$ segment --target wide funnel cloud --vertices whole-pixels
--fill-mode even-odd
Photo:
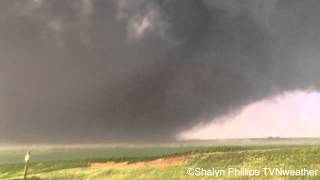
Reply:
[[[245,0],[240,2],[236,0],[99,0],[70,0],[66,1],[46,0],[2,0],[0,4],[0,142],[96,142],[108,140],[126,141],[135,140],[147,141],[173,139],[179,132],[198,124],[239,110],[248,104],[293,90],[315,90],[319,89],[320,65],[320,1],[314,0]]]

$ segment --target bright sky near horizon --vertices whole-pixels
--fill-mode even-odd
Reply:
[[[236,138],[251,138],[276,137],[320,137],[320,93],[312,92],[291,92],[277,97],[252,104],[246,107],[236,116],[229,116],[217,119],[208,124],[203,124],[184,132],[179,135],[178,139],[213,139]]]

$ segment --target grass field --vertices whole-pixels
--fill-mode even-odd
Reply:
[[[223,140],[201,141],[192,141],[161,144],[107,144],[85,145],[74,145],[70,146],[58,145],[51,146],[47,145],[11,146],[1,146],[0,151],[0,179],[21,179],[23,175],[23,158],[26,151],[30,150],[32,155],[29,172],[29,179],[84,180],[127,179],[212,179],[212,176],[202,176],[188,175],[187,170],[192,168],[194,174],[195,168],[224,170],[226,173],[214,179],[248,179],[249,175],[236,176],[233,174],[228,174],[230,168],[245,168],[249,170],[259,170],[261,174],[253,179],[320,179],[320,139],[244,139],[242,140]],[[303,168],[319,170],[319,176],[281,176],[268,174],[264,175],[262,168],[275,168],[292,169],[294,170]]]

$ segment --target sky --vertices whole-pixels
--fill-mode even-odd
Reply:
[[[316,92],[306,92],[299,91],[295,92],[290,92],[283,95],[274,97],[268,100],[265,100],[248,105],[242,111],[235,115],[226,116],[212,121],[211,123],[199,125],[178,135],[178,139],[188,140],[189,139],[214,139],[237,138],[256,138],[279,137],[285,138],[304,137],[320,137],[320,115],[319,111],[320,105],[320,93]]]
[[[268,120],[263,118],[243,118],[254,112],[267,113],[272,124],[278,125],[278,116],[267,111],[290,111],[284,105],[267,103],[269,99],[293,92],[320,91],[320,20],[320,1],[315,0],[302,1],[298,0],[198,0],[41,0],[0,0],[0,143],[80,143],[113,142],[153,142],[174,141],[179,134],[202,124],[214,123],[225,127],[225,131],[219,133],[226,137],[233,135],[234,119],[230,118],[220,121],[221,117],[242,113],[236,123],[247,121],[248,125],[259,124]],[[297,127],[301,122],[291,118],[280,121],[293,123],[292,127]],[[269,132],[270,127],[262,127],[263,132]],[[294,99],[288,97],[288,101],[299,101]],[[296,130],[297,137],[303,133]],[[239,132],[238,137],[246,135]],[[251,105],[258,103],[257,108]]]

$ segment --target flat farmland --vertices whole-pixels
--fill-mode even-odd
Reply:
[[[77,145],[6,145],[1,146],[0,155],[0,179],[22,179],[24,166],[23,161],[24,155],[27,151],[31,151],[32,155],[28,175],[29,179],[39,179],[43,180],[56,179],[72,179],[76,180],[105,179],[211,179],[213,175],[217,179],[245,179],[252,175],[250,170],[259,170],[260,175],[255,177],[255,179],[316,179],[320,176],[299,176],[271,174],[264,175],[262,168],[275,168],[282,170],[298,170],[304,168],[308,170],[320,170],[320,139],[311,138],[291,139],[270,138],[266,139],[241,139],[219,140],[197,141],[183,141],[171,143],[153,144],[146,143],[99,144]],[[241,171],[242,174],[228,174],[230,167]],[[226,172],[224,174],[218,174],[218,170]],[[214,173],[210,172],[213,168],[217,171]]]

